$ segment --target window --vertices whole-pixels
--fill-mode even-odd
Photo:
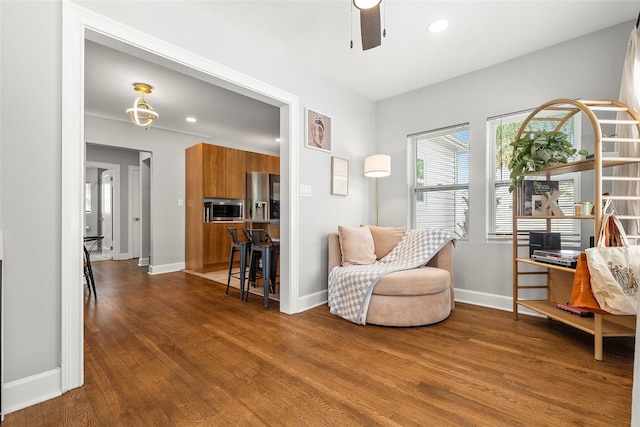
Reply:
[[[469,124],[465,124],[447,128],[417,134],[409,137],[410,150],[413,154],[414,171],[411,185],[413,192],[411,212],[412,212],[412,228],[418,229],[435,228],[445,229],[453,234],[459,239],[468,240],[469,196]]]
[[[487,236],[487,241],[511,241],[513,224],[512,219],[512,195],[508,190],[511,183],[509,176],[510,172],[507,166],[510,160],[512,151],[510,143],[515,140],[517,133],[530,111],[497,117],[487,119],[488,193]],[[577,197],[579,184],[576,174],[556,175],[550,179],[558,181],[561,194],[558,203],[563,212],[573,212],[574,201]],[[555,220],[551,222],[551,231],[563,233],[563,242],[569,246],[573,244],[578,245],[580,241],[580,227],[578,221],[570,219],[564,220]],[[561,129],[568,137],[575,147],[579,149],[580,117],[576,115],[565,123]],[[528,127],[532,130],[544,129],[552,131],[555,121],[531,121]],[[546,221],[542,219],[538,221],[527,220],[526,228],[532,230],[546,230]]]

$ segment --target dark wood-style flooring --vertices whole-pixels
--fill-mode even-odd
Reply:
[[[98,299],[86,297],[85,332],[85,385],[54,399],[7,415],[2,426],[169,426],[222,425],[363,426],[386,425],[409,426],[565,426],[625,426],[630,424],[634,339],[605,339],[603,363],[593,360],[592,336],[549,320],[525,316],[514,322],[510,313],[460,303],[450,318],[440,324],[415,328],[394,328],[355,325],[329,314],[326,305],[292,316],[281,314],[275,301],[269,310],[263,310],[260,297],[253,295],[248,303],[241,302],[235,289],[225,295],[225,286],[182,272],[151,276],[138,270],[135,261],[111,261],[94,263]]]

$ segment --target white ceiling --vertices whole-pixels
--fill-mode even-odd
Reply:
[[[190,8],[185,8],[185,15],[195,12],[225,18],[239,32],[254,36],[259,47],[290,58],[340,84],[374,101],[388,98],[480,69],[623,22],[635,20],[640,9],[638,0],[560,1],[483,1],[416,1],[384,0],[381,14],[388,33],[381,46],[367,51],[361,51],[358,10],[347,0],[232,1],[190,1]],[[145,98],[161,116],[152,126],[228,142],[238,141],[251,145],[263,145],[271,150],[277,149],[276,138],[279,132],[279,108],[231,92],[204,81],[136,57],[87,41],[85,83],[85,110],[87,114],[127,121],[125,110],[131,106],[136,95],[131,84],[140,81],[152,84],[157,90]],[[449,27],[444,33],[432,34],[426,30],[429,23],[440,18],[448,19]],[[185,116],[197,113],[198,121],[195,125],[185,122]],[[353,34],[354,48],[348,47]]]

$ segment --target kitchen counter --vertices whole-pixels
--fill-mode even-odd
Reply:
[[[248,224],[256,223],[257,224],[262,224],[279,225],[280,223],[280,219],[263,220],[253,219],[245,219],[244,222]]]

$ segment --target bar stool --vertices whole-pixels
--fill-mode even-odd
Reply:
[[[94,297],[97,297],[94,277],[91,262],[90,256],[90,252],[94,250],[98,245],[98,244],[103,238],[103,236],[83,236],[83,251],[84,253],[83,272],[88,288],[90,297],[92,289]],[[86,244],[89,242],[91,242],[90,248],[88,250]]]
[[[244,293],[247,257],[250,242],[246,240],[246,235],[244,233],[244,229],[240,228],[230,228],[229,226],[228,231],[231,235],[232,239],[227,284],[226,292],[228,295],[231,277],[236,278],[240,280],[240,299],[244,300]],[[233,270],[234,257],[237,250],[240,255],[238,272]],[[239,237],[239,233],[245,238],[243,241]],[[248,293],[248,286],[247,288],[247,295]]]
[[[247,237],[250,241],[249,282],[247,286],[247,291],[246,300],[248,300],[249,288],[252,285],[257,286],[257,279],[262,277],[264,300],[264,308],[268,309],[268,299],[271,285],[275,291],[279,250],[279,244],[273,242],[266,230],[262,229],[250,229],[246,231]],[[258,256],[262,261],[262,270],[260,275],[258,269]]]

